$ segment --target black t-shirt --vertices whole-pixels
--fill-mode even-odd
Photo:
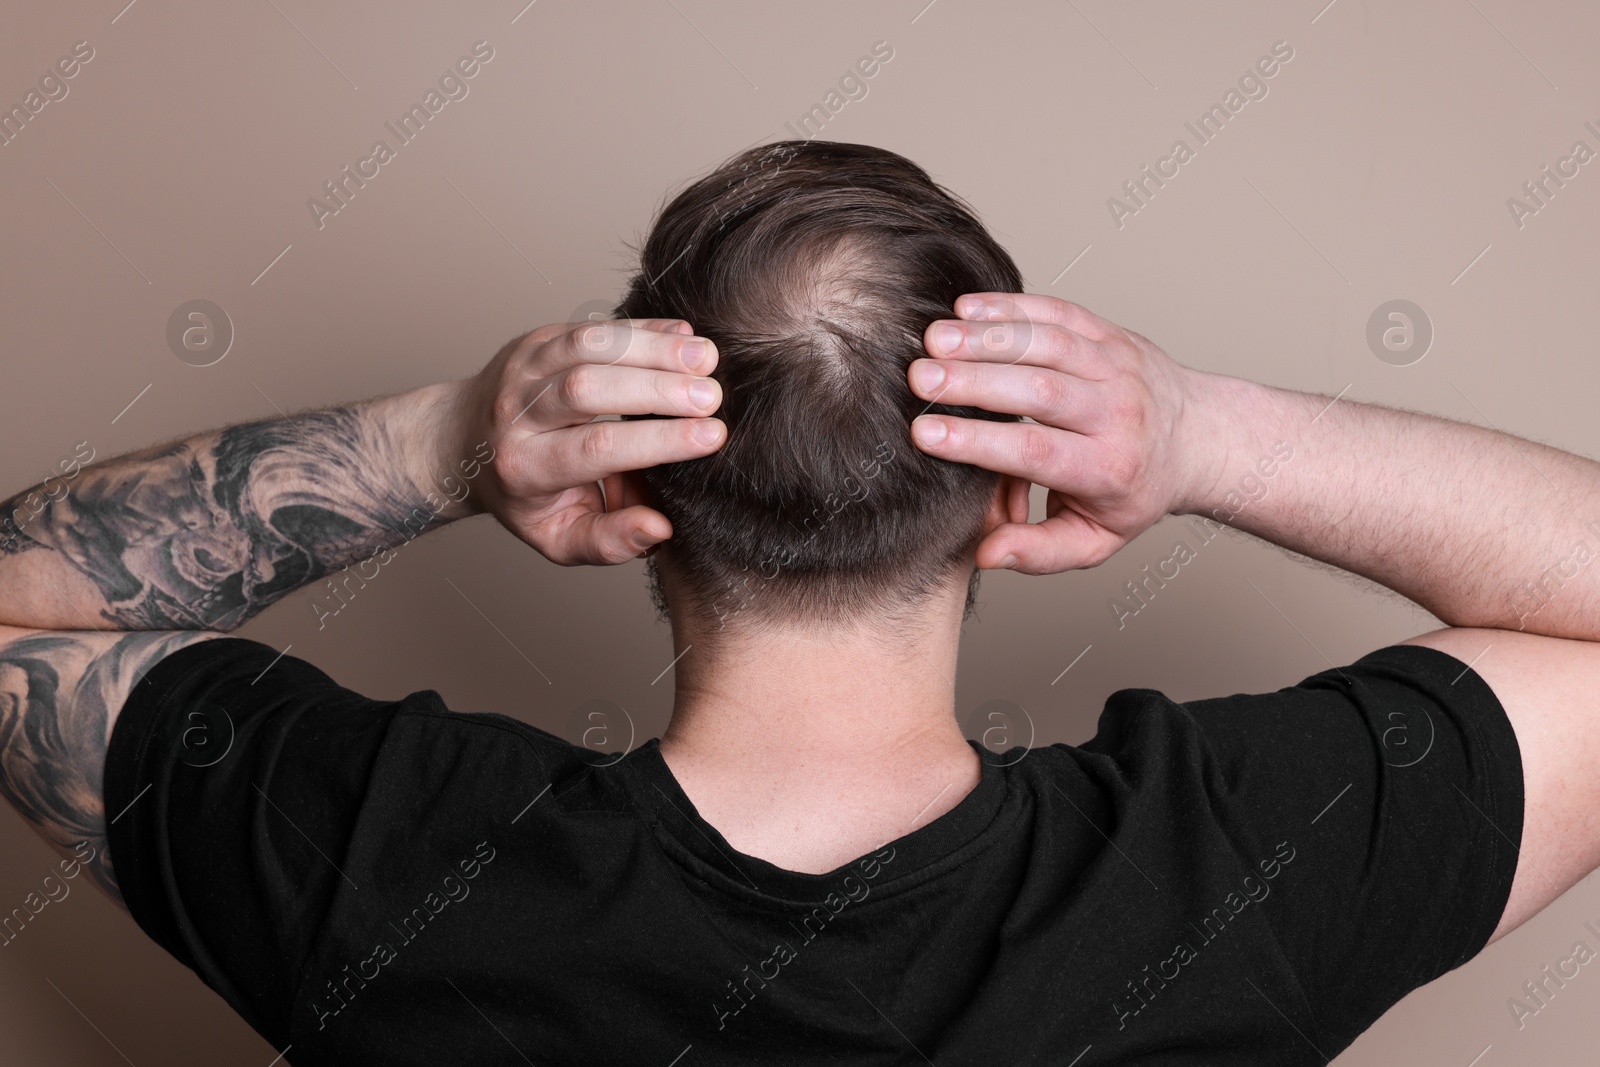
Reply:
[[[432,690],[380,702],[342,688],[312,665],[250,640],[220,639],[184,648],[156,665],[133,691],[111,738],[105,781],[112,861],[133,917],[296,1065],[749,1064],[1323,1064],[1409,991],[1472,958],[1487,942],[1509,895],[1523,820],[1522,764],[1512,729],[1491,689],[1465,663],[1428,647],[1391,646],[1277,692],[1177,703],[1150,689],[1125,689],[1109,697],[1091,742],[983,754],[982,783],[948,813],[829,875],[794,873],[736,851],[693,809],[652,741],[611,761],[505,715],[452,713]]]

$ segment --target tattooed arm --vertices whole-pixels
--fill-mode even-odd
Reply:
[[[491,445],[469,443],[461,382],[343,407],[231,427],[85,467],[69,479],[58,478],[0,505],[0,622],[26,627],[230,630],[297,587],[401,544],[441,524],[475,512],[467,484],[493,456]]]
[[[0,791],[37,832],[65,858],[82,863],[95,882],[120,904],[121,898],[107,850],[108,816],[104,809],[102,780],[104,761],[113,726],[128,694],[151,666],[177,649],[221,635],[201,632],[119,634],[66,631],[33,631],[0,626]]]
[[[119,815],[104,811],[103,776],[111,731],[132,687],[163,657],[188,645],[218,636],[297,587],[475,510],[463,486],[486,457],[463,447],[465,382],[278,420],[239,425],[85,467],[64,466],[60,475],[0,506],[0,624],[0,658],[0,792],[47,842],[121,904],[107,846],[107,825]]]
[[[300,586],[388,551],[446,522],[485,510],[550,559],[563,565],[625,562],[671,534],[668,520],[644,504],[624,472],[705,455],[722,445],[724,426],[706,415],[720,404],[720,388],[706,374],[716,365],[716,349],[676,320],[632,320],[613,324],[563,323],[542,327],[509,342],[476,377],[357,404],[227,428],[77,469],[0,504],[0,624],[51,629],[206,629],[229,631]],[[682,416],[629,422],[595,421],[601,416],[625,414]],[[689,390],[696,382],[711,385],[710,400]]]
[[[329,410],[230,427],[88,466],[64,465],[61,474],[0,504],[0,792],[63,857],[85,863],[95,881],[121,902],[106,847],[108,819],[102,796],[105,758],[114,723],[136,682],[159,660],[184,646],[217,637],[306,582],[385,552],[448,521],[485,510],[558,564],[623,562],[671,533],[666,517],[640,503],[621,473],[704,455],[721,445],[724,427],[703,415],[718,404],[691,396],[692,371],[710,372],[717,357],[678,321],[635,320],[624,325],[555,324],[510,341],[475,378]],[[594,420],[605,413],[685,416],[627,423]]]

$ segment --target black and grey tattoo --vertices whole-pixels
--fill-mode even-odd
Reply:
[[[181,648],[217,635],[185,632],[111,634],[63,631],[34,633],[0,644],[0,791],[44,838],[82,862],[92,878],[116,900],[121,900],[106,846],[108,823],[102,794],[105,757],[115,714],[136,684],[155,663]]]
[[[94,607],[102,621],[122,630],[231,629],[296,588],[411,539],[449,520],[449,505],[467,497],[467,486],[452,472],[433,487],[410,484],[393,469],[403,447],[371,411],[337,408],[282,419],[252,423],[84,468],[69,493],[54,497],[31,489],[0,506],[0,515],[15,515],[26,501],[27,523],[11,523],[0,540],[0,578],[8,556],[48,552],[92,581],[104,601]],[[494,454],[480,454],[460,465],[469,480]]]
[[[70,490],[70,482],[94,458],[95,450],[87,441],[77,443],[73,456],[62,460],[57,465],[57,471],[52,471],[40,485],[0,505],[0,556],[21,551],[25,544],[21,536],[23,528],[41,513],[49,503],[64,498]]]

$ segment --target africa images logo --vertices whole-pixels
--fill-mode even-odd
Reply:
[[[334,978],[325,979],[326,996],[309,1002],[310,1009],[316,1014],[319,1030],[325,1029],[328,1019],[338,1015],[353,1002],[360,991],[398,958],[400,949],[414,942],[434,919],[450,904],[464,902],[472,891],[469,882],[497,857],[495,850],[486,839],[475,846],[472,855],[459,860],[455,869],[438,880],[438,888],[429,890],[420,903],[399,919],[398,925],[391,919],[385,924],[397,935],[391,940],[385,932],[373,938],[374,948],[370,954],[353,965],[347,962]]]
[[[801,917],[798,925],[791,920],[788,925],[798,936],[794,939],[801,949],[813,940],[826,928],[827,924],[850,904],[864,901],[871,892],[870,882],[880,876],[883,866],[894,860],[895,850],[889,845],[856,862],[842,880],[839,890],[830,891],[822,901]],[[798,949],[787,940],[777,940],[769,955],[754,968],[747,964],[736,978],[725,982],[726,995],[713,1000],[712,1005],[720,1030],[726,1029],[727,1021],[745,1008],[769,982],[778,978],[782,968],[798,958]]]
[[[386,165],[398,158],[398,149],[412,142],[451,102],[464,100],[470,92],[469,83],[496,54],[487,41],[480,40],[439,77],[437,89],[429,87],[419,103],[415,103],[395,121],[387,121],[384,125],[396,142],[392,147],[386,139],[375,140],[368,156],[358,159],[353,170],[349,164],[343,165],[337,177],[324,182],[325,200],[315,196],[307,199],[307,206],[318,230],[325,229],[327,219],[340,213],[371,180],[376,179]]]
[[[1122,999],[1112,998],[1111,1007],[1118,1020],[1120,1030],[1125,1029],[1128,1019],[1139,1014],[1169,983],[1178,979],[1184,967],[1194,962],[1204,947],[1225,933],[1232,919],[1243,911],[1248,904],[1263,902],[1271,892],[1270,882],[1295,858],[1295,849],[1286,840],[1275,847],[1274,858],[1259,861],[1260,879],[1254,874],[1246,874],[1242,880],[1243,895],[1237,890],[1228,892],[1222,903],[1201,918],[1198,927],[1192,920],[1188,925],[1195,935],[1192,939],[1186,931],[1180,936],[1171,954],[1157,963],[1154,970],[1147,964],[1143,969],[1143,977],[1127,981],[1128,996]]]

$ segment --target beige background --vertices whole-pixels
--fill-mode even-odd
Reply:
[[[1147,335],[1191,366],[1475,420],[1591,455],[1600,443],[1591,406],[1600,165],[1589,165],[1519,230],[1505,201],[1600,122],[1599,12],[1578,1],[1521,6],[1506,0],[1076,3],[910,0],[761,5],[718,0],[365,4],[288,0],[68,3],[9,5],[0,37],[0,103],[11,107],[80,39],[96,56],[0,155],[4,340],[0,488],[22,489],[87,439],[100,457],[206,427],[470,374],[510,336],[616,294],[636,241],[664,196],[742,147],[779,138],[879,39],[895,54],[821,134],[902,151],[972,202],[1021,264],[1030,290],[1068,297]],[[1107,694],[1124,687],[1156,687],[1179,699],[1276,688],[1437,624],[1422,609],[1234,534],[1216,540],[1119,633],[1106,602],[1125,580],[1169,554],[1179,523],[1168,519],[1098,570],[1043,579],[992,575],[966,638],[957,698],[963,712],[1000,698],[1026,709],[1041,743],[1087,739]],[[670,704],[669,635],[649,611],[639,564],[602,572],[554,568],[485,519],[416,542],[319,632],[307,592],[275,607],[240,632],[312,660],[352,687],[385,697],[435,687],[458,709],[504,711],[569,736],[572,710],[596,699],[626,708],[643,739],[661,731]],[[268,1064],[276,1051],[82,883],[0,951],[0,1022],[6,1063]],[[1466,967],[1407,998],[1339,1059],[1340,1065],[1592,1063],[1600,980],[1587,969],[1519,1032],[1506,1002],[1600,919],[1600,883],[1588,883]],[[456,100],[319,231],[305,202],[375,140],[479,39],[496,53]],[[1106,203],[1280,39],[1296,54],[1219,136],[1119,230]],[[164,340],[168,314],[193,297],[221,304],[238,331],[227,357],[207,368],[180,362]],[[1364,340],[1369,313],[1395,297],[1419,303],[1437,333],[1430,352],[1410,367],[1380,362]],[[9,811],[0,818],[0,912],[19,904],[49,871],[53,857]]]

